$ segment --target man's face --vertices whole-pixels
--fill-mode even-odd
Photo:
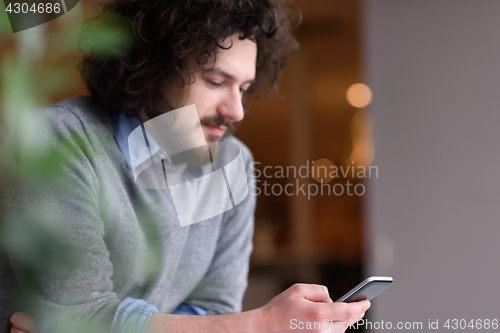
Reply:
[[[241,121],[244,116],[242,101],[243,94],[249,87],[255,78],[257,53],[257,44],[249,39],[239,40],[239,34],[235,34],[220,44],[225,47],[229,47],[232,42],[232,47],[228,49],[221,49],[217,56],[217,60],[214,67],[195,71],[195,82],[184,87],[181,94],[186,97],[183,104],[188,106],[195,103],[207,143],[220,140],[223,135],[234,127],[234,123]]]

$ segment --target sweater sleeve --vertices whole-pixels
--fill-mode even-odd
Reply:
[[[252,183],[254,178],[253,167],[253,158],[249,149],[238,140],[233,138],[241,148],[245,162],[249,194],[240,204],[225,213],[216,251],[208,271],[206,275],[186,300],[184,301],[206,309],[209,314],[220,314],[240,312],[242,308],[242,301],[247,285],[249,266],[249,261],[253,246],[252,242],[254,227],[254,214],[256,202],[255,188]]]
[[[68,110],[60,107],[51,107],[24,118],[19,129],[11,133],[3,144],[1,161],[6,178],[3,196],[5,207],[2,222],[2,233],[11,265],[26,302],[25,307],[33,310],[39,332],[105,332],[109,330],[120,300],[113,291],[113,269],[104,240],[105,229],[99,215],[98,195],[99,185],[89,156],[96,153],[77,117]]]

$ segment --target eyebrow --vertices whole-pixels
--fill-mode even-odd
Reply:
[[[219,68],[214,68],[207,70],[203,70],[203,73],[207,73],[209,74],[213,73],[218,74],[232,81],[237,81],[237,78],[233,75]],[[253,83],[255,82],[255,78],[253,79],[248,80],[244,82],[242,83],[244,84],[249,83]]]

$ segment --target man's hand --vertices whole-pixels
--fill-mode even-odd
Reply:
[[[327,332],[332,333],[344,332],[348,327],[362,318],[365,312],[370,306],[370,301],[347,303],[331,302],[326,286],[303,284],[295,284],[274,298],[268,303],[260,308],[246,312],[226,315],[208,316],[190,316],[153,314],[149,320],[145,332],[150,333],[204,332],[209,333],[232,333],[237,332],[248,333],[275,333],[296,332],[319,333]],[[299,325],[295,328],[292,323],[294,319],[298,322],[305,323],[309,322],[313,324],[313,329],[308,329]],[[314,328],[314,322],[319,323],[321,327]],[[324,329],[324,324],[330,322],[328,329]]]
[[[165,327],[169,327],[168,332],[198,332],[201,328],[204,332],[253,332],[257,333],[271,332],[275,333],[294,332],[323,333],[322,332],[334,333],[344,332],[348,326],[353,324],[362,318],[370,306],[370,301],[347,303],[332,302],[325,286],[306,284],[295,284],[274,298],[261,308],[238,314],[214,316],[190,316],[153,314],[148,323],[146,332],[167,332]],[[11,318],[12,326],[11,333],[38,333],[33,319],[25,313],[17,312]],[[298,323],[312,323],[313,330],[303,326]],[[319,327],[314,327],[314,323],[320,323]],[[328,328],[324,329],[326,324]]]
[[[327,288],[321,285],[299,284],[295,284],[274,298],[264,306],[258,309],[261,325],[257,330],[264,332],[343,332],[351,325],[355,323],[362,318],[370,306],[370,302],[366,301],[347,303],[333,302],[330,297]],[[308,329],[303,325],[298,325],[298,323],[311,323],[313,329]],[[314,329],[314,323],[320,324]]]
[[[32,318],[28,315],[24,313],[20,312],[15,312],[11,317],[10,321],[13,326],[11,329],[10,333],[38,333],[38,331]]]

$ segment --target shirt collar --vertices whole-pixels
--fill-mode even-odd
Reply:
[[[142,122],[135,116],[131,117],[127,117],[124,112],[121,112],[113,114],[113,125],[115,134],[115,138],[122,153],[125,159],[128,169],[132,170],[130,154],[134,155],[134,161],[141,163],[151,158],[149,152],[141,149],[134,149],[134,147],[129,148],[128,140],[129,136],[134,129],[142,125]],[[167,160],[167,163],[170,163],[170,159],[163,151],[158,143],[150,135],[146,135],[149,139],[147,143],[151,150],[153,156],[161,153],[163,158]]]
[[[139,165],[148,160],[153,156],[157,156],[159,159],[163,159],[168,164],[172,164],[170,157],[166,154],[160,146],[148,132],[147,136],[144,132],[147,132],[139,119],[135,116],[127,117],[124,112],[113,113],[112,120],[114,130],[115,138],[122,153],[125,159],[128,169],[132,172],[131,154],[134,160],[134,165]],[[147,150],[142,149],[139,147],[129,147],[128,139],[133,130],[140,126],[141,126],[144,134],[144,138],[151,152],[151,156]],[[192,180],[198,178],[203,175],[203,167],[198,166],[188,167],[188,178]]]

